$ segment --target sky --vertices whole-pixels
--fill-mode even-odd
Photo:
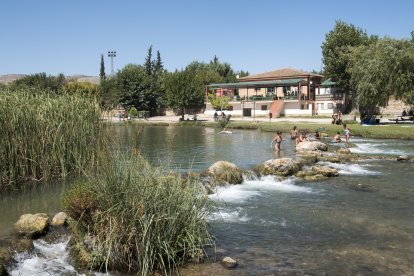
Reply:
[[[344,1],[326,0],[236,0],[154,0],[150,1],[130,0],[0,0],[0,75],[9,74],[31,74],[43,72],[53,75],[61,73],[68,75],[81,74],[91,76],[99,75],[101,53],[104,55],[105,70],[108,75],[111,70],[111,60],[107,55],[107,51],[116,51],[117,55],[113,60],[115,71],[121,70],[127,64],[143,64],[149,48],[152,44],[154,54],[159,50],[165,68],[170,71],[183,68],[193,61],[208,62],[216,55],[220,61],[230,63],[233,69],[247,71],[251,74],[261,73],[287,67],[308,71],[323,69],[321,47],[327,33],[334,28],[337,19],[355,25],[370,34],[395,38],[411,38],[410,32],[414,30],[414,0],[348,0]]]

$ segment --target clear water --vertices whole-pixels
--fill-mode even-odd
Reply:
[[[184,275],[216,274],[251,275],[414,275],[414,164],[384,160],[370,160],[351,164],[324,164],[338,169],[341,176],[322,181],[308,182],[293,177],[280,180],[268,176],[260,179],[247,180],[242,184],[222,188],[209,198],[219,203],[219,208],[208,220],[217,239],[216,259],[231,255],[240,264],[236,270],[229,272],[213,263],[196,266],[184,271]],[[234,130],[232,135],[220,135],[216,129],[193,127],[136,127],[116,126],[114,130],[114,139],[120,141],[124,150],[128,151],[134,146],[138,146],[142,154],[155,164],[162,162],[183,171],[190,169],[197,171],[203,170],[218,160],[227,160],[245,169],[249,169],[264,161],[275,157],[274,152],[269,146],[274,134],[245,130]],[[364,154],[408,155],[414,158],[414,141],[351,139],[358,146],[352,150]],[[58,189],[48,186],[51,190],[32,195],[42,203],[24,207],[25,198],[16,195],[12,200],[6,198],[2,202],[0,219],[4,230],[3,219],[10,213],[22,214],[28,210],[32,212],[51,212],[45,198],[57,198],[64,188]],[[280,157],[294,157],[294,143],[285,135],[286,140],[282,142]]]

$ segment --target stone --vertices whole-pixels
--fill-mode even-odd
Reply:
[[[339,174],[337,170],[336,169],[325,166],[322,166],[316,165],[312,167],[312,171],[316,174],[320,174],[327,177],[339,176]]]
[[[405,155],[402,155],[397,157],[397,161],[408,161],[409,159],[409,157]]]
[[[68,216],[65,212],[60,212],[53,217],[51,225],[54,226],[65,226],[67,222]]]
[[[7,249],[8,248],[0,247],[0,274],[1,276],[6,275],[8,275],[6,268],[12,261],[13,260],[11,252]]]
[[[45,234],[47,229],[49,225],[50,220],[48,215],[44,213],[40,213],[36,214],[23,214],[15,224],[15,227],[19,235],[25,236],[31,238],[37,238]]]
[[[350,154],[351,152],[349,148],[341,147],[343,148],[338,149],[337,153],[338,152],[340,154]]]
[[[281,158],[279,159],[271,159],[264,162],[257,167],[257,170],[259,174],[266,175],[280,175],[285,176],[292,175],[299,171],[303,165],[298,162],[297,162],[290,158]]]
[[[230,184],[241,184],[243,181],[243,175],[242,170],[239,169],[235,164],[225,161],[218,161],[212,165],[208,168],[207,172],[213,176],[216,182],[224,181]]]
[[[326,151],[328,150],[328,146],[324,143],[319,141],[303,141],[305,142],[301,142],[296,146],[296,150],[299,151]]]
[[[233,259],[230,257],[225,257],[224,259],[223,257],[222,263],[228,268],[234,268],[238,265],[237,261]]]

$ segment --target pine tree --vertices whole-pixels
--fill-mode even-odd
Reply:
[[[163,64],[161,58],[160,53],[161,52],[157,51],[157,56],[156,60],[154,64],[154,71],[157,75],[158,74],[162,73],[163,69]]]
[[[102,53],[101,55],[100,71],[100,80],[105,80],[106,78],[105,71],[104,58]]]
[[[151,76],[153,72],[153,68],[152,53],[152,45],[151,45],[148,50],[148,52],[145,60],[144,67],[146,72],[148,76]]]

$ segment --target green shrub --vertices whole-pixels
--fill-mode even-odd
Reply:
[[[136,108],[135,107],[131,107],[129,110],[129,112],[128,112],[131,117],[136,117],[138,116],[138,112]]]
[[[94,213],[96,210],[98,205],[97,200],[97,194],[89,183],[85,181],[83,182],[79,181],[72,185],[72,186],[63,198],[62,203],[64,211],[73,219],[79,221],[81,225],[86,226],[92,223]]]

